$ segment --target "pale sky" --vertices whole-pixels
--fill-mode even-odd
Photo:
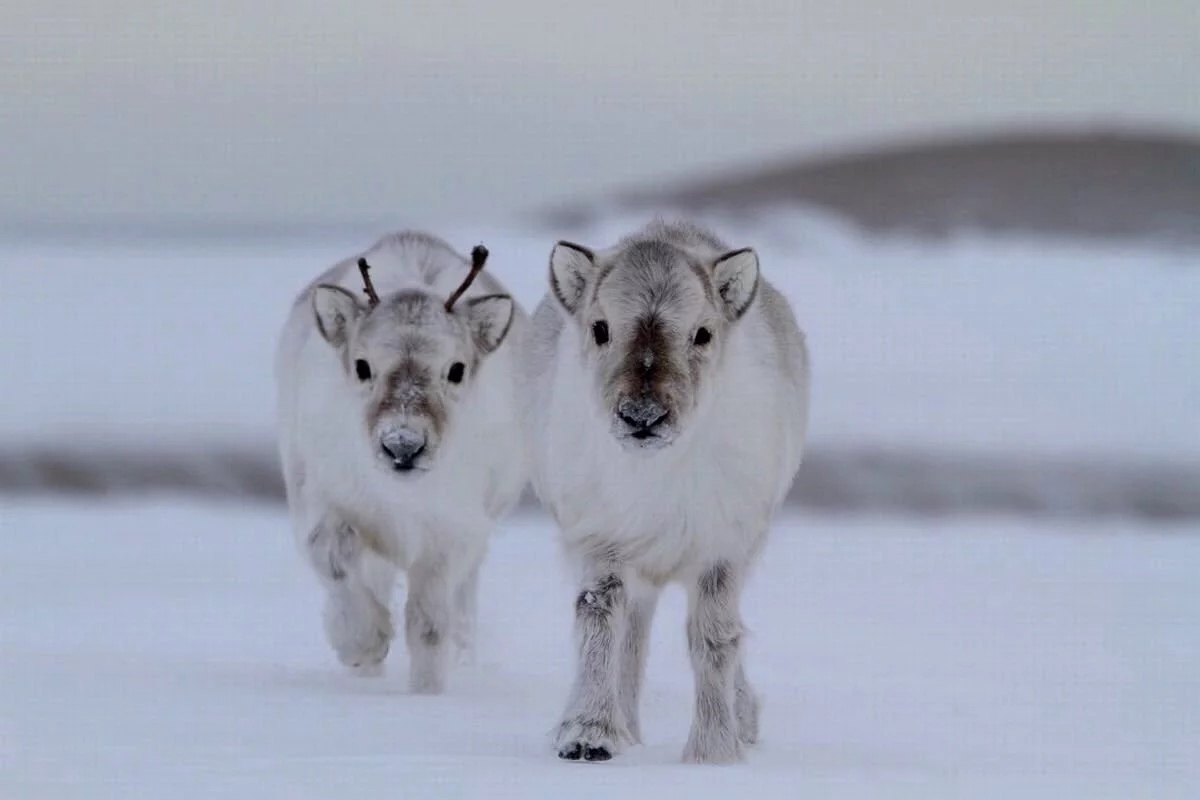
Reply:
[[[820,2],[607,0],[585,4],[561,0],[348,2],[221,0],[5,0],[0,6],[0,222],[137,220],[278,222],[387,220],[389,224],[417,224],[472,215],[504,215],[621,186],[779,157],[967,127],[1034,122],[1147,124],[1200,133],[1200,2],[1193,0],[843,0]]]

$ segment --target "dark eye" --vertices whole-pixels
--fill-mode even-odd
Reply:
[[[456,384],[461,382],[464,376],[465,370],[465,365],[460,362],[455,362],[450,368],[447,378],[450,382]]]
[[[372,374],[370,366],[367,361],[358,358],[355,363],[356,374],[360,381],[366,381],[370,379]]]
[[[609,331],[607,323],[603,320],[593,323],[592,330],[594,339],[597,345],[605,345],[609,340]]]
[[[694,344],[698,346],[703,346],[710,342],[712,337],[710,331],[704,327],[697,328],[694,338]]]

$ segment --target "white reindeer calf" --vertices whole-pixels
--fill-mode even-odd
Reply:
[[[516,408],[514,348],[526,320],[520,308],[489,275],[478,276],[488,252],[478,246],[470,264],[441,239],[414,231],[385,236],[358,260],[347,259],[322,274],[299,295],[283,330],[275,357],[281,457],[292,524],[297,542],[327,590],[324,630],[342,664],[372,673],[380,669],[394,635],[390,607],[398,567],[408,572],[405,633],[411,661],[410,686],[415,693],[438,693],[444,689],[453,644],[469,658],[474,634],[477,581],[491,528],[516,502],[528,479]]]
[[[719,763],[739,760],[758,735],[758,702],[743,669],[739,599],[749,568],[763,547],[771,519],[798,472],[808,419],[808,360],[805,340],[784,297],[761,276],[753,249],[731,249],[710,233],[690,224],[656,222],[603,251],[559,241],[550,257],[550,290],[536,310],[522,358],[523,424],[532,459],[534,488],[555,518],[567,551],[581,566],[582,583],[575,605],[578,672],[555,743],[561,759],[607,761],[624,742],[640,742],[638,703],[651,621],[662,586],[682,581],[689,596],[687,637],[695,679],[695,713],[684,753],[685,761]]]

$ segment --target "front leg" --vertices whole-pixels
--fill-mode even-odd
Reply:
[[[342,663],[365,676],[380,672],[394,635],[389,606],[390,598],[387,579],[374,586],[365,576],[365,562],[370,556],[358,531],[331,511],[325,515],[309,530],[304,543],[309,560],[325,587],[327,593],[324,611],[324,625],[327,639]],[[384,563],[380,568],[394,579],[394,568]]]
[[[441,694],[445,689],[449,667],[450,637],[452,630],[452,595],[445,557],[419,558],[409,571],[409,585],[405,611],[405,623],[406,640],[410,656],[410,691],[419,694]]]
[[[695,676],[695,707],[692,727],[684,753],[684,760],[693,763],[727,763],[739,761],[743,758],[736,708],[736,679],[740,662],[740,641],[743,630],[738,607],[740,577],[729,562],[718,562],[705,570],[689,591],[688,645]]]
[[[617,679],[618,654],[626,622],[626,590],[622,579],[612,564],[596,564],[590,569],[575,603],[575,634],[577,649],[577,675],[558,733],[556,743],[559,757],[568,760],[602,761],[610,759],[629,738],[618,702]]]

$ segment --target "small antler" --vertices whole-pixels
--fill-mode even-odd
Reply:
[[[369,275],[369,271],[370,267],[365,258],[359,258],[357,264],[364,283],[364,292],[367,296],[369,307],[373,308],[379,304],[380,298],[376,292]]]
[[[444,307],[447,312],[451,312],[456,302],[474,281],[483,268],[488,257],[489,253],[486,247],[481,244],[473,248],[471,255],[472,264],[469,272],[460,286],[447,299]]]

